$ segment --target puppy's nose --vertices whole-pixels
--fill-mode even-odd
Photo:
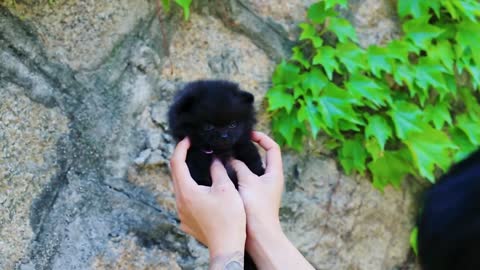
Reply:
[[[228,138],[228,134],[226,133],[221,133],[221,138],[223,139],[227,139]]]

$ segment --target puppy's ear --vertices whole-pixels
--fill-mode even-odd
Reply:
[[[241,100],[243,100],[241,101],[249,104],[252,104],[254,100],[254,96],[252,94],[248,92],[243,91],[239,94]]]

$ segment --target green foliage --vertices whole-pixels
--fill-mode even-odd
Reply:
[[[190,15],[190,7],[192,0],[175,0],[173,1],[183,9],[184,17],[185,20],[188,20]],[[170,11],[171,7],[171,0],[161,0],[162,4],[164,8],[167,13]]]
[[[410,244],[416,256],[417,255],[418,257],[418,227],[415,227],[412,231],[410,235]]]
[[[382,190],[387,185],[398,187],[407,174],[434,182],[437,171],[446,171],[451,163],[465,157],[480,145],[480,53],[480,24],[478,20],[480,5],[476,0],[424,0],[398,1],[398,14],[402,20],[403,37],[383,46],[375,45],[363,48],[358,45],[355,31],[351,24],[337,14],[336,5],[346,8],[347,0],[327,0],[313,4],[307,12],[308,21],[299,25],[301,29],[298,45],[293,48],[291,59],[283,61],[277,66],[272,78],[273,86],[267,93],[268,109],[271,113],[274,134],[278,141],[298,150],[302,150],[308,137],[315,138],[321,132],[329,137],[326,146],[335,151],[341,165],[347,174],[355,172],[370,175],[374,186]]]

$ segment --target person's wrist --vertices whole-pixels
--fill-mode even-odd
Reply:
[[[245,229],[243,232],[239,232],[214,240],[210,242],[208,247],[209,249],[209,253],[211,258],[228,254],[231,254],[239,251],[244,252],[246,239],[246,234]]]
[[[251,227],[247,233],[246,250],[250,255],[258,266],[265,266],[262,268],[272,268],[270,266],[274,265],[273,261],[277,254],[287,246],[288,246],[289,241],[284,234],[279,221],[273,221],[266,223],[259,223]]]
[[[260,237],[264,235],[277,234],[283,234],[280,221],[278,217],[274,217],[268,218],[264,215],[260,218],[256,218],[258,217],[252,216],[248,217],[247,229],[247,233],[249,238],[256,238]]]
[[[263,221],[253,221],[247,225],[247,244],[246,242],[247,249],[255,245],[272,243],[274,239],[280,239],[284,235],[279,219],[273,219],[269,221],[261,220]]]

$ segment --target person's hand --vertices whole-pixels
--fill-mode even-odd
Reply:
[[[208,247],[211,257],[241,251],[243,255],[246,237],[246,217],[243,204],[241,199],[231,180],[230,180],[224,167],[218,160],[214,161],[211,167],[212,187],[198,185],[191,176],[185,161],[188,149],[190,146],[190,142],[187,138],[178,143],[170,162],[177,208],[179,217],[181,222],[180,229],[193,236]]]
[[[258,176],[251,172],[247,166],[241,161],[237,160],[232,160],[231,165],[237,173],[239,192],[244,204],[247,217],[247,233],[249,238],[258,234],[264,230],[270,231],[275,230],[281,230],[279,218],[279,211],[284,182],[281,153],[279,145],[266,135],[260,132],[252,132],[252,140],[260,145],[266,152],[266,169],[264,175]]]
[[[252,140],[259,144],[262,148],[266,150],[266,169],[264,175],[258,176],[251,172],[249,169],[242,161],[234,160],[231,163],[237,174],[239,185],[239,192],[244,204],[245,210],[247,217],[247,231],[246,250],[252,257],[258,269],[283,269],[314,270],[313,266],[309,263],[288,239],[283,232],[279,220],[279,211],[284,182],[281,154],[280,147],[273,140],[263,133],[259,132],[252,132]]]

